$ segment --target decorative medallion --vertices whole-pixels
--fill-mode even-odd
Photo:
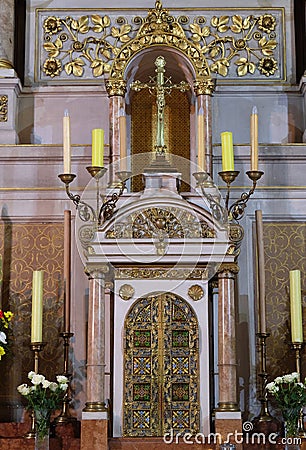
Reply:
[[[132,286],[128,284],[125,284],[121,286],[119,290],[119,296],[124,300],[128,300],[132,298],[135,292],[135,290]]]
[[[203,298],[204,292],[201,286],[199,285],[193,285],[189,288],[188,293],[189,297],[195,301],[197,301]]]

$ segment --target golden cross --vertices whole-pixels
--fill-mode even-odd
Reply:
[[[146,83],[143,83],[137,80],[130,85],[132,89],[138,92],[142,89],[148,89],[151,94],[156,94],[157,114],[157,119],[156,142],[155,149],[158,154],[165,154],[166,146],[164,140],[164,123],[165,97],[166,94],[171,94],[172,89],[179,89],[182,93],[190,89],[189,83],[182,81],[178,84],[173,84],[169,76],[165,81],[164,77],[166,61],[163,56],[158,56],[155,61],[157,77],[150,77],[150,81]]]

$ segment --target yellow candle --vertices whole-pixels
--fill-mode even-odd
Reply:
[[[64,166],[64,173],[71,173],[71,153],[70,132],[70,118],[67,110],[66,109],[64,114],[63,121],[63,144]]]
[[[31,332],[31,343],[38,342],[42,342],[42,329],[43,307],[43,271],[33,271],[32,292],[32,309]]]
[[[92,166],[103,167],[104,155],[104,130],[102,129],[93,129],[92,132]]]
[[[234,171],[234,161],[233,142],[232,133],[227,131],[221,133],[222,158],[222,170],[225,171]]]
[[[303,336],[302,313],[301,290],[301,274],[299,270],[292,270],[289,272],[290,290],[290,304],[291,326],[291,336],[292,342],[300,343],[303,342]]]
[[[254,106],[252,112],[250,122],[250,127],[251,149],[251,170],[253,171],[257,171],[258,169],[258,117],[257,110],[256,106]]]
[[[197,121],[198,125],[197,126],[197,138],[198,158],[198,166],[201,168],[199,169],[205,171],[206,169],[205,164],[205,160],[204,139],[204,119],[203,108],[201,107],[198,114]]]

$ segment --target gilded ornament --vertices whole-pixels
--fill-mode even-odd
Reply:
[[[132,286],[128,284],[125,284],[121,286],[119,290],[119,296],[124,300],[128,300],[132,298],[135,292],[135,290]]]
[[[199,285],[193,285],[188,289],[188,293],[189,297],[195,301],[197,301],[203,298],[204,292],[201,286]]]
[[[222,77],[235,77],[232,68],[236,67],[236,75],[240,77],[251,75],[270,77],[274,75],[278,66],[276,50],[279,46],[278,30],[282,30],[281,23],[273,14],[249,15],[214,15],[209,21],[206,17],[193,15],[193,20],[186,16],[175,17],[162,7],[161,2],[157,2],[154,9],[150,9],[146,17],[137,16],[131,19],[131,24],[126,17],[118,17],[116,21],[107,15],[91,14],[75,17],[61,17],[49,16],[43,21],[44,37],[44,49],[48,56],[41,65],[46,75],[52,78],[61,74],[63,67],[67,75],[80,78],[91,71],[93,77],[98,78],[110,74],[106,84],[109,95],[125,95],[126,87],[121,85],[127,66],[135,54],[157,45],[170,47],[185,55],[193,67],[197,81],[210,76],[212,72]],[[201,91],[208,95],[212,94],[214,87],[209,81],[201,86],[195,85],[199,96]],[[59,58],[60,66],[51,66],[52,58]],[[69,59],[62,67],[64,57]],[[67,33],[61,32],[64,27]]]
[[[115,79],[117,80],[106,80],[105,83],[106,89],[109,97],[114,96],[120,96],[124,97],[126,93],[126,81],[123,79],[119,79],[121,80]]]
[[[147,268],[131,267],[133,268],[117,269],[115,271],[115,278],[118,279],[198,279],[203,280],[208,278],[208,269],[206,268],[193,269],[189,268],[152,268]]]
[[[194,82],[194,88],[195,94],[196,96],[203,95],[213,95],[213,94],[215,90],[215,80],[211,78],[206,78],[202,79],[196,79]]]
[[[268,77],[269,76],[274,74],[278,68],[277,62],[274,58],[266,57],[264,58],[262,58],[259,62],[258,68],[260,72]]]
[[[60,32],[62,30],[61,23],[60,19],[54,16],[49,16],[44,22],[43,26],[46,33],[52,34],[56,34]]]
[[[14,69],[14,67],[12,63],[8,60],[3,58],[0,58],[0,69]]]
[[[44,72],[52,78],[56,76],[59,76],[62,69],[61,63],[58,59],[52,58],[50,58],[46,60],[43,67]]]
[[[3,95],[1,96],[0,97],[0,122],[7,122],[8,120],[8,97],[7,95]]]

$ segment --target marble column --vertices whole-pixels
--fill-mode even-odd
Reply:
[[[14,55],[14,32],[15,28],[14,23],[14,0],[1,0],[0,5],[0,70],[5,69],[13,69]]]
[[[120,165],[121,154],[120,149],[120,116],[122,116],[122,111],[125,111],[125,106],[126,82],[123,80],[112,80],[110,79],[106,81],[106,87],[108,95],[110,100],[109,105],[109,129],[110,135],[109,137],[111,170],[110,177],[110,185],[115,186],[118,181],[116,176],[116,172],[123,169]]]
[[[236,322],[235,299],[234,291],[235,285],[235,276],[238,271],[238,265],[234,264],[222,265],[218,273],[218,362],[219,384],[219,398],[218,411],[239,411],[237,400],[237,366],[236,343]]]
[[[106,450],[108,437],[108,411],[105,402],[105,275],[110,268],[106,265],[102,265],[94,269],[90,270],[89,285],[88,324],[87,345],[87,365],[86,394],[87,400],[84,408],[82,412],[81,433],[81,450]]]
[[[197,99],[197,115],[198,119],[203,113],[203,121],[198,121],[198,126],[197,133],[204,141],[201,148],[198,143],[197,153],[198,157],[198,161],[203,160],[202,169],[212,176],[213,171],[212,170],[212,103],[211,98],[215,88],[215,84],[213,78],[208,78],[204,79],[198,79],[194,81],[194,89]],[[200,151],[204,153],[202,156],[198,153]],[[199,126],[202,128],[199,131]]]

